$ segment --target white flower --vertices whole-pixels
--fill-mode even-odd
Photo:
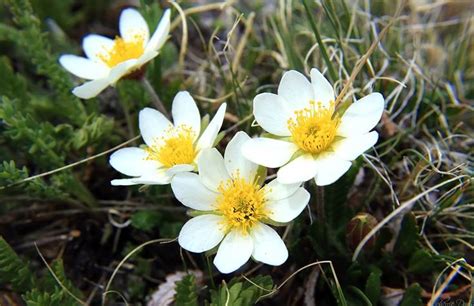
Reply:
[[[238,132],[228,144],[223,158],[215,148],[204,151],[198,161],[199,175],[194,173],[179,173],[172,179],[171,186],[176,198],[187,207],[197,211],[199,215],[188,221],[180,231],[178,241],[181,246],[188,251],[198,253],[207,251],[219,245],[214,263],[220,272],[225,273],[233,272],[246,263],[251,256],[254,260],[271,265],[280,265],[285,262],[288,256],[288,252],[284,243],[275,230],[264,223],[274,222],[283,223],[290,222],[299,215],[309,201],[310,195],[299,183],[284,185],[274,180],[262,187],[258,182],[259,178],[257,174],[258,166],[246,159],[241,154],[242,145],[251,138],[243,132]]]
[[[188,92],[182,91],[175,96],[172,106],[172,113],[174,125],[161,113],[151,108],[145,108],[139,112],[139,129],[146,144],[146,148],[123,148],[112,154],[110,158],[110,164],[118,171],[126,175],[135,177],[128,179],[118,179],[111,181],[112,185],[157,184],[168,184],[175,173],[186,171],[192,171],[196,169],[196,160],[204,149],[212,148],[224,119],[226,103],[222,104],[214,117],[202,133],[201,128],[201,119],[199,111],[194,100]]]
[[[351,162],[375,144],[378,139],[378,133],[374,131],[370,132],[380,120],[384,107],[384,99],[380,93],[373,93],[351,104],[342,116],[335,112],[335,96],[332,86],[317,69],[313,68],[311,72],[311,84],[304,75],[296,71],[289,71],[284,74],[278,88],[278,94],[264,93],[257,95],[254,99],[254,116],[259,125],[266,131],[278,137],[272,138],[255,138],[245,144],[242,151],[244,156],[255,163],[268,167],[274,168],[281,167],[277,174],[278,181],[285,184],[307,181],[314,178],[317,185],[323,186],[331,184],[340,178],[351,166]]]
[[[137,10],[129,8],[122,11],[119,22],[119,28],[121,37],[117,37],[113,40],[106,37],[94,34],[87,35],[83,40],[83,48],[87,58],[74,55],[62,55],[59,60],[61,65],[72,74],[84,79],[91,80],[73,89],[73,94],[84,99],[88,99],[96,96],[108,86],[113,85],[121,78],[140,69],[145,64],[158,55],[159,51],[164,44],[168,36],[170,28],[170,11],[166,10],[154,33],[150,38],[149,28],[145,20]]]

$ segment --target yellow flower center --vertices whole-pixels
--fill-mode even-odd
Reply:
[[[170,168],[176,165],[183,164],[192,164],[196,157],[197,153],[194,146],[194,134],[195,134],[191,128],[185,125],[182,125],[178,127],[172,127],[166,132],[166,136],[163,137],[159,146],[155,145],[156,146],[147,147],[146,150],[148,153],[148,159],[157,160],[167,168]]]
[[[265,206],[265,198],[263,188],[262,190],[258,184],[248,182],[237,174],[233,179],[230,179],[221,183],[218,188],[219,194],[216,201],[216,209],[218,213],[223,215],[224,219],[224,226],[227,231],[234,229],[239,230],[242,234],[246,235],[255,223],[267,217],[268,212]]]
[[[311,100],[309,108],[305,108],[301,110],[295,111],[295,118],[289,119],[287,123],[293,141],[303,152],[314,154],[320,153],[329,147],[333,141],[336,135],[337,129],[340,123],[340,119],[337,115],[333,117],[335,107],[333,101],[328,108],[323,107],[320,103],[316,103]]]
[[[129,41],[126,41],[122,38],[118,36],[114,39],[114,43],[113,47],[105,52],[103,52],[98,55],[101,60],[110,67],[113,67],[120,63],[130,59],[136,59],[140,57],[144,52],[144,35],[135,35],[133,39]]]

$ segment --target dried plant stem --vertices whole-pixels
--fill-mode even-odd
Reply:
[[[162,113],[167,117],[169,118],[169,115],[164,105],[158,95],[149,81],[145,76],[144,78],[142,78],[141,82],[143,86],[150,96],[152,100],[152,102],[156,109],[160,111]]]

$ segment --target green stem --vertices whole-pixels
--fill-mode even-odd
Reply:
[[[155,107],[158,110],[162,113],[167,117],[170,118],[170,117],[164,105],[158,95],[149,81],[146,77],[141,78],[141,82],[143,86],[150,96]]]
[[[209,257],[210,256],[204,255],[206,257],[206,261],[208,270],[209,277],[211,282],[211,285],[213,289],[216,289],[216,286],[213,278],[212,269],[212,268]]]

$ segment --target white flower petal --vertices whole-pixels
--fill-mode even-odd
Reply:
[[[332,145],[332,149],[335,153],[337,155],[343,159],[351,161],[354,160],[367,150],[375,145],[378,139],[378,134],[375,130],[371,132],[366,134],[352,136],[343,139],[336,142]]]
[[[99,94],[107,87],[111,84],[111,81],[107,78],[103,78],[101,79],[97,79],[90,81],[87,82],[79,86],[74,88],[72,92],[74,95],[82,99],[88,99],[96,97]]]
[[[254,112],[255,119],[264,130],[272,134],[280,136],[290,136],[291,134],[288,128],[288,119],[292,117],[293,113],[291,105],[284,99],[276,94],[268,93],[263,93],[256,96],[253,101]]]
[[[299,148],[294,143],[275,139],[259,137],[261,138],[257,138],[251,139],[244,144],[242,148],[242,153],[246,158],[255,163],[266,167],[273,168],[279,167],[288,162],[293,155]]]
[[[194,100],[191,96],[188,91],[180,91],[175,97],[172,104],[172,114],[175,128],[181,125],[186,125],[187,127],[191,127],[195,134],[195,140],[199,136],[201,128],[200,129],[201,119],[199,110]]]
[[[159,169],[159,170],[152,174],[148,174],[144,176],[137,178],[131,180],[137,184],[154,185],[165,185],[170,183],[172,178],[172,177],[168,175],[166,171],[162,169]]]
[[[351,162],[340,158],[332,152],[330,153],[326,153],[318,155],[317,164],[318,169],[315,181],[318,186],[323,186],[331,184],[338,180],[351,166]]]
[[[315,176],[318,170],[318,166],[316,161],[310,154],[306,154],[298,157],[281,168],[279,170],[277,173],[277,178],[280,183],[285,184],[292,184],[309,180]]]
[[[126,175],[131,176],[141,176],[152,171],[159,168],[160,164],[155,161],[147,159],[148,153],[144,150],[139,148],[131,147],[123,148],[113,153],[110,157],[109,161],[112,167],[116,170]]]
[[[144,47],[148,43],[149,37],[149,29],[147,24],[145,20],[141,14],[135,9],[131,8],[126,8],[128,9],[123,10],[120,16],[119,21],[119,28],[121,37],[126,41],[135,41],[138,35],[144,39]]]
[[[99,63],[104,63],[100,56],[106,54],[112,49],[114,45],[114,41],[110,38],[95,34],[91,34],[84,37],[82,43],[83,48],[84,52],[88,58]]]
[[[215,265],[220,272],[225,274],[230,273],[236,270],[245,264],[249,259],[253,251],[253,238],[249,235],[243,235],[237,230],[231,230],[225,237],[220,245],[216,256],[213,261]]]
[[[145,49],[145,53],[151,50],[156,51],[158,51],[163,46],[167,39],[169,34],[170,28],[170,11],[168,8],[164,13],[156,29],[147,45]]]
[[[275,230],[268,226],[262,223],[257,223],[252,229],[251,234],[254,244],[254,248],[252,253],[252,257],[256,260],[270,265],[277,266],[283,264],[287,260],[288,256],[288,251],[283,241]]]
[[[166,130],[170,129],[173,127],[171,123],[163,114],[156,110],[151,108],[145,108],[139,112],[139,127],[142,137],[147,145],[151,147],[156,143]]]
[[[180,173],[174,176],[171,182],[171,187],[176,198],[184,205],[188,207],[193,209],[198,210],[208,211],[213,209],[213,205],[216,201],[217,194],[204,186],[200,179],[199,175],[193,173],[187,172],[185,173]]]
[[[285,198],[286,198],[292,195],[297,191],[301,184],[300,182],[292,184],[284,184],[280,183],[277,179],[274,179],[271,181],[263,187],[265,194],[265,198],[268,200],[272,201],[279,200]]]
[[[138,60],[136,59],[131,59],[124,61],[111,68],[109,76],[109,79],[112,85],[115,85],[116,82],[124,76],[136,70],[140,66],[137,64]]]
[[[111,181],[111,185],[114,186],[127,186],[136,185],[137,183],[132,179],[115,179]]]
[[[368,132],[375,127],[380,120],[384,109],[384,97],[379,93],[373,93],[357,101],[350,105],[341,118],[341,122],[338,131],[338,135],[347,137],[350,136],[364,134]]]
[[[140,184],[149,185],[165,185],[170,183],[171,177],[167,175],[165,171],[159,169],[153,174],[150,173],[143,176],[134,178],[126,179],[116,179],[111,181],[111,184],[115,186],[127,186]]]
[[[335,96],[334,91],[332,86],[324,76],[320,73],[318,69],[314,68],[311,71],[311,82],[314,89],[314,96],[316,102],[321,102],[324,107],[330,106],[330,102],[335,100]]]
[[[217,192],[220,184],[230,179],[230,177],[226,169],[223,157],[222,158],[221,154],[214,148],[204,150],[198,159],[198,165],[199,175],[203,184],[208,188],[213,191]]]
[[[269,218],[277,222],[282,222],[284,223],[289,222],[296,218],[303,210],[309,202],[310,196],[309,192],[304,189],[305,188],[300,187],[294,194],[287,198],[282,199],[275,201],[268,201],[267,208],[270,212]]]
[[[226,107],[226,103],[223,103],[219,108],[213,119],[211,120],[209,124],[200,137],[197,143],[197,150],[199,151],[203,149],[210,148],[212,147],[219,132],[222,126],[224,118]]]
[[[178,238],[178,242],[181,247],[191,252],[199,253],[204,252],[213,248],[219,244],[225,234],[224,229],[222,225],[223,217],[209,214],[210,215],[203,215],[195,217],[185,223],[180,232]]]
[[[166,171],[169,176],[173,176],[179,173],[185,172],[189,172],[193,171],[195,167],[193,165],[189,164],[177,164],[179,165],[171,166],[173,167],[167,169]]]
[[[299,72],[294,70],[289,71],[284,73],[279,85],[278,90],[278,95],[283,97],[287,102],[291,104],[293,110],[297,110],[302,109],[308,106],[310,101],[314,99],[314,91],[312,86],[308,79],[304,75]]]
[[[225,164],[227,171],[231,176],[235,177],[236,173],[238,172],[241,178],[245,179],[249,182],[253,182],[257,173],[258,165],[250,161],[243,156],[241,152],[244,143],[250,140],[250,137],[244,132],[240,131],[234,136],[228,144],[225,150],[224,156]]]
[[[60,64],[67,70],[71,73],[80,78],[92,80],[106,77],[108,75],[109,71],[108,67],[101,63],[92,61],[92,60],[81,57],[74,55],[62,55],[59,59]]]
[[[137,59],[136,64],[137,69],[141,68],[142,66],[157,56],[158,56],[158,52],[154,51],[146,51]]]

